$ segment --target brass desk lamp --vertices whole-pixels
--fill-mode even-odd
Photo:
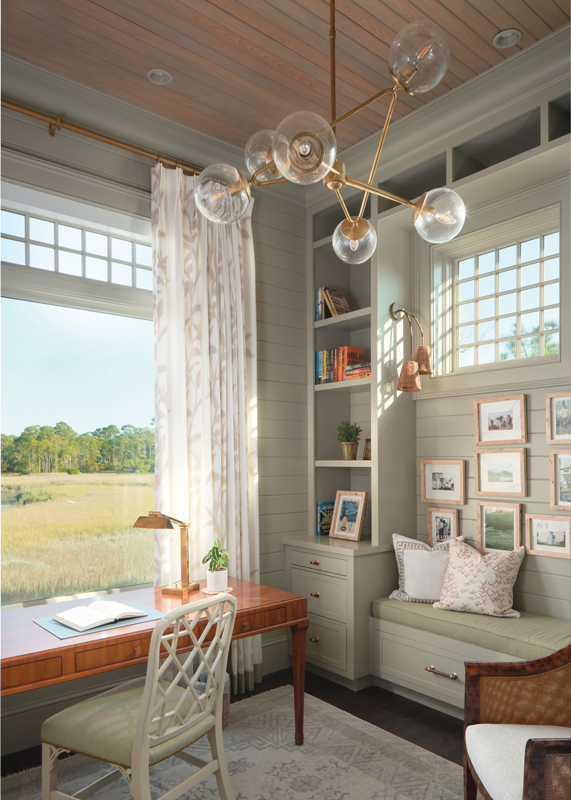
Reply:
[[[179,597],[183,597],[188,593],[199,589],[199,582],[194,582],[190,583],[189,578],[188,543],[188,523],[184,523],[167,515],[163,514],[159,511],[150,511],[148,516],[140,516],[134,524],[133,528],[162,529],[174,529],[173,522],[180,527],[181,567],[181,580],[173,584],[161,588],[162,594]]]

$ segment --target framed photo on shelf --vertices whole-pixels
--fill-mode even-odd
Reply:
[[[477,538],[478,548],[481,553],[493,551],[509,551],[517,549],[521,546],[521,504],[502,503],[498,504],[483,502],[477,502]]]
[[[433,460],[421,460],[421,496],[422,502],[434,502],[455,505],[463,505],[465,501],[465,460],[431,459]]]
[[[525,449],[521,448],[511,449],[500,449],[474,451],[475,493],[478,496],[526,497],[526,472]]]
[[[526,394],[520,394],[494,398],[474,400],[475,436],[477,446],[496,444],[522,444],[527,442],[526,415]]]
[[[427,510],[427,542],[430,547],[440,544],[458,536],[458,509],[428,507]]]
[[[571,394],[566,392],[546,394],[546,429],[547,443],[551,444],[566,443],[571,443]]]
[[[372,439],[369,438],[365,439],[365,440],[363,456],[363,460],[371,460],[371,440]]]
[[[331,524],[329,534],[330,538],[337,538],[355,541],[359,541],[361,537],[363,522],[367,496],[367,492],[343,491],[337,491]]]
[[[571,525],[571,519],[559,516],[536,514],[526,514],[526,548],[528,553],[532,554],[571,559],[571,545],[570,541]]]
[[[550,504],[552,509],[566,511],[571,511],[571,449],[563,450],[550,450]]]

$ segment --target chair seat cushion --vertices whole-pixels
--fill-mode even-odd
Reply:
[[[492,617],[481,615],[437,609],[425,604],[399,602],[385,597],[372,602],[372,614],[375,618],[424,630],[424,631],[470,643],[490,650],[528,660],[540,658],[559,650],[569,644],[569,621],[521,611],[518,619]]]
[[[490,795],[495,800],[522,800],[524,779],[525,748],[529,739],[571,738],[571,728],[552,726],[479,724],[470,726],[466,730],[466,747],[471,762],[479,778]]]
[[[139,708],[144,687],[138,687],[124,691],[100,696],[72,706],[54,715],[42,724],[41,735],[42,741],[56,746],[85,754],[127,768],[131,766],[131,753]],[[207,714],[198,724],[171,739],[149,748],[149,764],[154,764],[183,749],[207,733],[215,724],[214,714]],[[168,710],[172,709],[183,693],[182,687],[175,687],[167,704]],[[152,722],[148,731],[153,734],[154,730]]]

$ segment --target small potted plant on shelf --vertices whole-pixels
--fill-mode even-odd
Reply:
[[[344,421],[336,428],[338,435],[338,440],[341,444],[343,453],[343,460],[356,460],[358,445],[362,431],[361,427],[348,421]]]
[[[213,546],[203,558],[201,563],[208,564],[207,581],[207,590],[210,592],[222,592],[227,590],[228,586],[228,563],[230,556],[229,551],[222,548],[222,544],[219,538],[215,538]]]

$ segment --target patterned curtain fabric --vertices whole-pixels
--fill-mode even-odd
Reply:
[[[209,222],[196,208],[193,194],[195,179],[159,164],[152,169],[152,212],[156,414],[156,458],[155,491],[156,509],[189,523],[190,574],[194,580],[206,578],[206,567],[200,563],[217,536],[231,553],[229,575],[259,584],[259,558],[257,464],[257,370],[255,269],[250,210],[238,222],[226,225]],[[232,644],[233,692],[251,690],[261,679],[261,641],[258,635]],[[166,585],[180,578],[179,528],[174,531],[160,530],[155,531],[155,585]]]

